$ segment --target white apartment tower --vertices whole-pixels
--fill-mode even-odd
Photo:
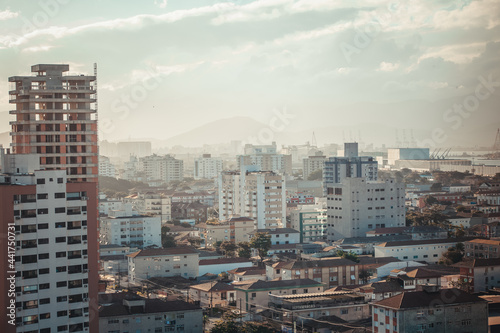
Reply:
[[[166,183],[174,181],[183,181],[183,161],[175,158],[169,155],[161,156],[155,155],[151,155],[146,157],[140,158],[139,166],[140,170],[144,172],[149,180],[160,180]]]
[[[161,220],[159,216],[140,215],[137,211],[132,210],[131,204],[124,204],[124,210],[116,211],[112,211],[110,216],[101,219],[100,224],[100,243],[106,245],[113,244],[141,248],[145,248],[153,246],[161,247]]]
[[[219,218],[226,221],[232,217],[242,216],[251,218],[256,221],[256,227],[260,229],[273,228],[284,226],[286,219],[286,198],[285,181],[284,176],[278,174],[271,171],[245,171],[244,168],[241,172],[236,171],[222,172],[219,178]]]
[[[404,185],[393,180],[381,181],[367,181],[365,178],[360,177],[356,178],[346,178],[340,183],[327,186],[327,208],[328,216],[327,237],[329,241],[334,241],[345,238],[356,237],[364,237],[366,232],[377,228],[390,227],[401,227],[405,226],[405,192]]]
[[[202,156],[194,161],[194,179],[198,180],[201,179],[214,179],[218,177],[223,168],[223,163],[221,159],[211,157],[211,154],[203,154]]]

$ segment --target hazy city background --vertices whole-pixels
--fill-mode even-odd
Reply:
[[[293,117],[267,140],[253,140],[255,144],[302,144],[311,140],[314,132],[318,145],[347,141],[392,146],[407,142],[406,146],[449,147],[492,147],[500,123],[498,112],[500,96],[497,80],[500,76],[499,3],[495,1],[456,2],[442,1],[420,4],[405,2],[381,3],[364,0],[349,4],[328,1],[204,1],[78,2],[55,1],[43,3],[6,1],[0,11],[0,27],[4,32],[0,40],[0,61],[5,65],[0,68],[0,77],[29,74],[29,63],[68,63],[74,73],[93,73],[92,62],[99,64],[99,96],[100,140],[147,140],[153,142],[153,150],[182,145],[190,147],[223,143],[233,140],[250,141],[260,130],[268,128],[276,110],[285,110]],[[0,142],[6,146],[9,141],[8,95],[3,93],[0,97]],[[482,79],[490,82],[493,93],[482,99],[471,99]],[[453,107],[468,102],[473,111],[455,112]],[[441,140],[431,140],[435,128],[442,130]],[[1,80],[0,88],[3,92],[9,89],[7,80]]]

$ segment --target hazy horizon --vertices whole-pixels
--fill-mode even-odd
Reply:
[[[53,0],[34,4],[6,0],[0,10],[0,25],[5,33],[0,39],[0,59],[9,66],[1,67],[0,132],[9,131],[8,76],[29,75],[31,65],[41,63],[68,63],[72,73],[92,74],[94,61],[98,65],[100,139],[112,141],[144,138],[171,139],[218,120],[239,117],[251,118],[273,131],[273,135],[293,138],[301,142],[310,139],[314,130],[320,144],[341,142],[343,138],[360,140],[370,143],[392,145],[396,139],[396,130],[409,136],[412,130],[419,146],[492,145],[500,120],[498,109],[500,98],[500,24],[500,3],[493,1],[441,1],[426,3],[360,1],[355,3],[339,3],[325,0],[195,1],[144,1],[140,3],[111,1],[88,1],[84,3]],[[281,123],[277,112],[291,115]]]

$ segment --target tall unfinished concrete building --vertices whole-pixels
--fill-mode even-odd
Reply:
[[[50,64],[39,64],[31,67],[31,71],[36,74],[32,76],[15,76],[8,78],[11,86],[9,93],[10,103],[15,104],[15,109],[9,112],[16,116],[16,120],[11,122],[12,128],[12,154],[39,154],[40,166],[47,170],[66,169],[68,181],[97,182],[98,172],[98,156],[96,110],[96,76],[68,75],[69,65]]]

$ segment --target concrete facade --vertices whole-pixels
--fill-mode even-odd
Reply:
[[[129,279],[131,283],[139,283],[143,280],[153,277],[158,277],[181,276],[186,278],[199,276],[199,253],[190,248],[184,248],[178,247],[176,248],[152,249],[139,251],[128,255],[128,265]]]
[[[343,238],[358,237],[364,237],[366,232],[379,228],[392,227],[400,227],[405,226],[405,194],[404,185],[397,183],[393,180],[389,180],[376,182],[368,181],[364,178],[346,178],[339,184],[329,185],[327,191],[328,226],[327,235],[328,240],[335,241]]]

